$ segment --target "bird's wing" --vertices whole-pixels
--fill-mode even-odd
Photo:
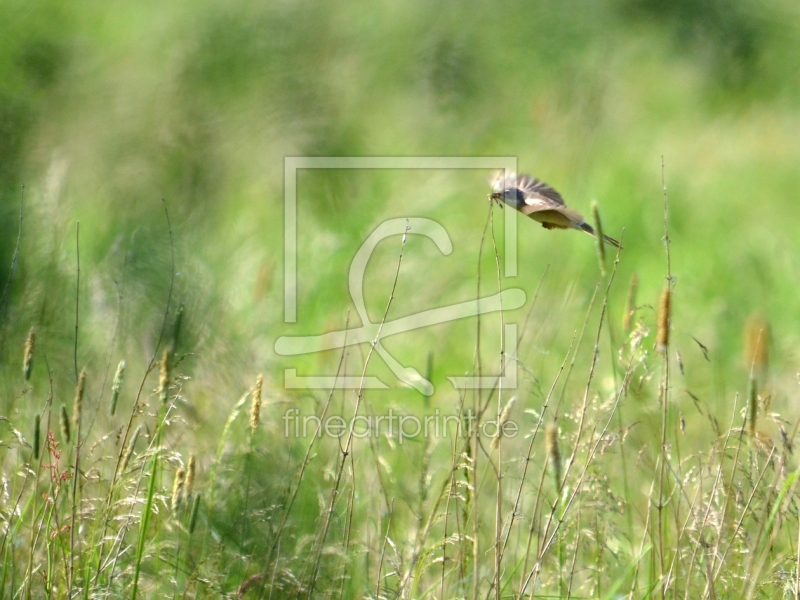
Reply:
[[[502,192],[506,189],[516,187],[516,174],[512,171],[504,170],[500,169],[493,172],[489,177],[488,181],[492,188],[493,192]]]
[[[516,185],[524,194],[526,204],[533,206],[542,206],[538,210],[543,210],[566,206],[563,199],[557,191],[542,181],[534,178],[526,174],[521,174],[517,180]]]

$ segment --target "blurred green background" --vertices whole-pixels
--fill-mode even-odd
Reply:
[[[338,362],[338,351],[288,359],[274,354],[278,335],[313,334],[343,328],[350,303],[346,279],[351,259],[368,234],[385,218],[415,216],[437,219],[453,238],[454,254],[442,257],[428,239],[410,237],[390,318],[475,297],[478,250],[487,214],[487,171],[303,171],[298,178],[298,323],[283,324],[283,162],[285,156],[518,156],[520,168],[556,186],[570,205],[586,214],[596,198],[609,234],[626,237],[610,311],[617,344],[627,282],[635,271],[640,277],[639,305],[655,305],[667,272],[663,240],[662,155],[668,185],[674,297],[673,334],[687,367],[687,385],[706,398],[722,400],[744,386],[741,328],[748,314],[759,312],[773,324],[773,366],[796,387],[800,242],[795,214],[800,187],[800,8],[795,1],[623,0],[540,2],[306,2],[74,3],[5,1],[0,8],[0,267],[3,364],[14,373],[27,329],[36,325],[56,380],[74,381],[73,365],[76,222],[80,221],[81,321],[77,363],[100,375],[121,358],[144,365],[156,346],[170,288],[171,251],[164,206],[171,218],[176,270],[170,320],[181,303],[186,307],[181,351],[193,354],[182,366],[198,382],[189,401],[203,422],[216,421],[261,370],[272,379],[272,395],[281,398],[284,367],[295,366],[300,375],[330,374]],[[502,283],[532,292],[548,270],[520,357],[528,368],[524,390],[552,380],[599,280],[594,244],[588,236],[544,230],[531,220],[519,220],[519,276]],[[429,351],[434,354],[436,393],[454,397],[446,375],[461,375],[472,367],[475,322],[459,322],[389,338],[384,344],[400,362],[424,372]],[[368,267],[365,294],[370,317],[377,322],[385,307],[397,263],[399,241],[382,243]],[[483,294],[497,291],[490,245],[484,247]],[[412,406],[423,400],[415,391],[395,388],[381,397]],[[487,319],[486,360],[497,360],[496,320]],[[378,359],[370,370],[393,387],[397,381]],[[366,347],[353,351],[348,371],[359,374]],[[706,364],[692,336],[710,348],[712,361]],[[653,311],[646,306],[636,314],[652,327]],[[23,221],[17,262],[13,262],[21,209]],[[530,304],[506,318],[521,322]],[[10,399],[17,384],[3,378]]]
[[[181,387],[166,445],[179,456],[197,455],[201,490],[232,404],[265,373],[265,405],[255,451],[241,452],[247,437],[244,415],[231,431],[240,452],[221,467],[215,485],[226,493],[203,514],[240,558],[262,555],[282,492],[308,446],[283,439],[281,416],[289,406],[320,412],[325,390],[284,390],[284,368],[296,368],[299,376],[334,374],[341,352],[279,357],[273,347],[278,336],[319,334],[358,325],[346,282],[351,260],[367,236],[389,217],[428,217],[442,224],[453,240],[453,254],[444,257],[428,239],[409,235],[389,319],[475,298],[480,271],[482,296],[498,291],[491,238],[480,243],[487,220],[488,170],[306,170],[298,175],[298,319],[284,324],[284,156],[517,156],[520,170],[544,179],[585,216],[596,199],[608,234],[625,240],[609,303],[610,337],[603,336],[592,399],[613,396],[627,285],[634,273],[639,277],[637,321],[653,331],[656,305],[666,279],[662,158],[668,194],[673,289],[672,359],[684,372],[673,370],[671,400],[687,421],[686,455],[705,452],[716,435],[693,409],[689,390],[712,418],[728,424],[735,394],[746,391],[749,367],[743,361],[743,326],[749,315],[759,314],[770,323],[771,409],[794,421],[800,354],[800,240],[797,215],[800,181],[800,5],[794,0],[640,0],[455,2],[337,2],[210,0],[122,3],[3,0],[0,14],[0,414],[26,435],[53,379],[54,407],[71,401],[77,372],[85,365],[93,434],[114,441],[123,421],[108,418],[105,402],[118,360],[129,364],[118,414],[130,415],[140,381],[147,400],[158,376],[142,376],[184,306],[177,352]],[[520,342],[517,422],[523,432],[532,429],[542,401],[588,313],[587,337],[567,392],[560,426],[569,431],[584,388],[599,311],[587,312],[600,277],[593,239],[575,232],[547,231],[529,219],[519,218],[519,274],[501,284],[526,290],[528,302],[505,320],[530,323]],[[368,369],[391,389],[365,394],[364,412],[456,413],[460,397],[447,380],[474,368],[476,321],[463,320],[389,337],[383,344],[401,364],[425,373],[432,355],[433,399],[401,385],[378,356],[373,356]],[[395,526],[401,545],[412,538],[426,447],[381,439],[375,451],[386,478],[379,493],[367,459],[355,517],[384,533],[381,501],[397,498]],[[339,453],[328,440],[299,494],[293,524],[297,557],[310,547]],[[367,267],[364,294],[371,321],[380,321],[392,288],[400,249],[399,236],[381,243]],[[641,457],[659,429],[655,386],[633,385],[618,426],[634,429],[628,446]],[[500,322],[497,314],[484,318],[481,345],[484,372],[498,372]],[[221,589],[231,592],[249,575],[249,558],[230,568],[227,554],[218,554]],[[30,401],[21,374],[23,344],[30,327],[38,333]],[[439,478],[451,465],[450,440],[439,445],[429,472]],[[345,374],[359,376],[369,349],[366,343],[347,354]],[[633,480],[629,503],[643,524],[647,490]],[[75,338],[76,223],[80,222],[79,335]],[[336,395],[332,412],[350,415],[355,393]],[[503,255],[502,212],[494,212],[498,247]],[[520,435],[508,456],[521,456],[526,442]],[[242,491],[241,472],[258,474]],[[655,378],[645,365],[637,384]],[[545,468],[540,442],[536,469]]]

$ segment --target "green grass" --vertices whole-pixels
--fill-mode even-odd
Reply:
[[[797,421],[771,407],[780,379],[768,374],[765,353],[754,354],[750,399],[735,394],[725,413],[687,394],[685,370],[711,367],[713,360],[679,358],[668,333],[681,329],[662,301],[657,318],[634,302],[632,333],[621,332],[609,300],[625,250],[605,279],[599,276],[584,317],[576,316],[572,341],[553,372],[533,370],[526,351],[538,337],[536,313],[556,307],[533,305],[520,337],[521,384],[518,389],[440,394],[404,407],[392,400],[388,405],[402,414],[433,415],[433,407],[456,418],[471,408],[479,416],[474,425],[495,419],[517,423],[524,435],[496,438],[485,429],[469,428],[440,437],[387,435],[333,438],[314,430],[305,438],[284,435],[286,407],[322,417],[382,414],[381,393],[366,391],[294,396],[275,385],[265,388],[259,419],[252,417],[252,389],[234,405],[232,396],[219,398],[229,412],[223,428],[203,424],[191,402],[198,384],[182,372],[192,355],[178,353],[181,337],[163,336],[160,363],[155,352],[136,383],[129,369],[118,387],[129,415],[107,416],[111,400],[98,379],[89,376],[58,435],[53,400],[69,392],[56,386],[41,346],[25,345],[30,382],[19,372],[16,406],[5,424],[13,436],[2,448],[6,475],[2,585],[10,597],[181,596],[185,597],[344,596],[454,597],[459,596],[613,597],[793,594],[797,575],[795,485],[797,475],[791,456]],[[476,372],[497,372],[501,339],[495,334],[500,320],[484,317]],[[378,356],[342,355],[338,373],[357,373]],[[482,263],[496,264],[491,226],[482,251]],[[186,482],[190,454],[197,454],[199,475]],[[758,342],[770,339],[761,321],[751,321]],[[175,311],[168,307],[162,331],[181,329],[167,326]],[[434,351],[431,375],[439,373]]]
[[[800,158],[796,36],[800,20],[793,3],[622,0],[479,4],[318,5],[300,2],[259,6],[206,0],[198,4],[119,7],[10,2],[0,8],[0,511],[2,597],[482,597],[772,597],[798,594],[797,432],[799,243],[794,219]],[[482,236],[487,217],[487,171],[309,170],[298,173],[298,321],[283,322],[283,157],[302,156],[517,156],[520,169],[545,179],[585,216],[596,199],[607,235],[624,235],[624,250],[601,277],[591,238],[519,219],[519,276],[498,278],[497,262],[504,259],[503,213],[495,210],[493,235]],[[366,269],[364,295],[369,319],[379,323],[518,286],[527,294],[523,308],[416,330],[381,341],[396,361],[431,377],[433,397],[401,385],[370,344],[295,357],[277,355],[275,339],[360,326],[346,283],[352,258],[367,236],[386,218],[434,218],[454,242],[448,257],[422,236],[408,235],[399,269],[400,235],[379,244]],[[383,435],[352,440],[283,434],[287,409],[307,415],[445,415],[461,420],[468,408],[496,420],[515,395],[509,417],[521,433],[498,441],[473,431],[441,437]],[[500,371],[503,322],[519,325],[517,389],[459,393],[447,377]],[[284,385],[287,367],[302,375],[378,376],[389,390],[297,390]],[[668,281],[672,292],[668,353],[657,350],[659,296]],[[753,323],[765,329],[769,360],[753,369]],[[259,425],[252,429],[248,417],[257,375],[265,376]],[[195,456],[193,489],[172,498],[176,472],[186,471]],[[632,275],[640,280],[630,326],[621,324]],[[662,158],[669,202],[669,268],[664,240]],[[22,362],[27,334],[37,332],[28,379]],[[110,412],[115,369],[126,361],[113,416]],[[88,373],[79,412],[73,402],[78,372]],[[162,377],[160,362],[166,348],[172,367]],[[556,440],[563,478],[554,481]],[[71,428],[69,438],[60,426],[62,404]],[[80,279],[76,249],[76,222],[80,222]]]

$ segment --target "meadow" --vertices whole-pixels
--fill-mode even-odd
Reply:
[[[3,598],[721,598],[800,597],[800,520],[794,447],[798,434],[800,242],[793,217],[800,188],[799,16],[793,2],[604,0],[597,2],[340,4],[219,2],[111,6],[11,0],[0,7],[0,592]],[[569,204],[624,244],[620,252],[579,232],[551,231],[488,202],[490,168],[314,168],[285,176],[285,157],[506,157],[558,189]],[[395,333],[394,325],[424,312],[504,293],[504,309]],[[387,337],[295,355],[283,352],[280,339],[358,329],[371,323]],[[286,318],[286,186],[297,188],[296,319]],[[358,251],[383,223],[410,220],[372,250],[364,266],[362,309],[349,280]],[[420,218],[439,224],[453,251],[419,234]],[[509,276],[508,223],[516,227],[516,275]],[[455,385],[464,377],[483,377],[481,389]]]

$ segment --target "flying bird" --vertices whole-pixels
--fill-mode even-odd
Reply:
[[[489,194],[489,200],[497,202],[502,207],[501,200],[507,204],[538,222],[546,229],[576,229],[581,230],[593,236],[596,235],[593,227],[587,223],[580,213],[566,206],[562,197],[557,191],[542,181],[527,174],[521,174],[517,177],[513,172],[509,173],[504,177],[502,171],[492,178],[492,186],[493,192]],[[605,242],[616,248],[620,248],[619,242],[607,235],[603,235]]]

